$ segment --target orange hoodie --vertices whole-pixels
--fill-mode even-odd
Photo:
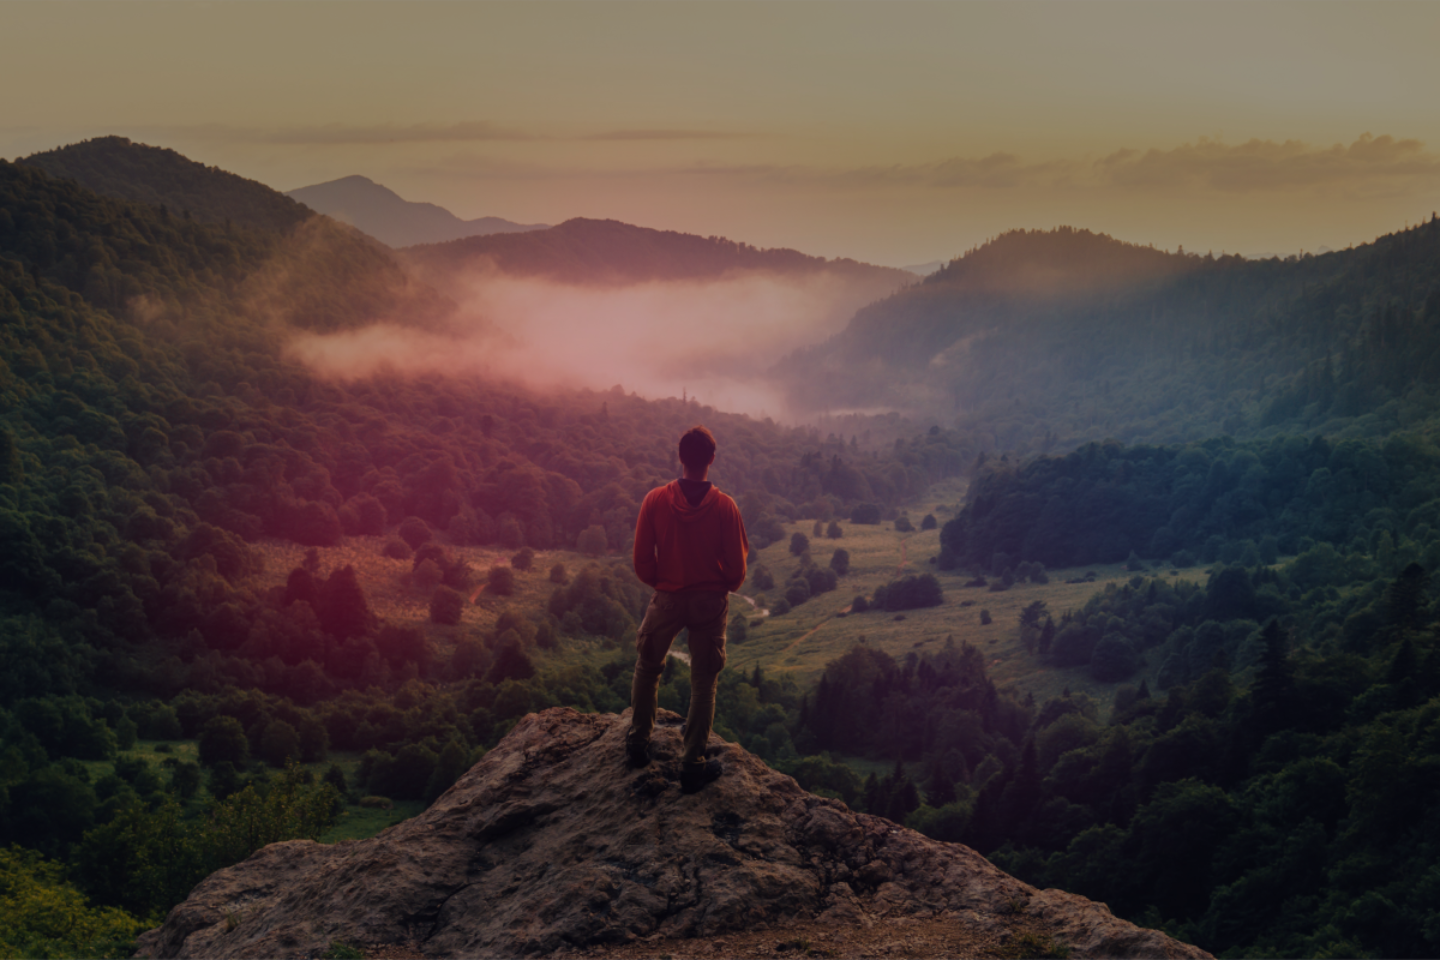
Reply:
[[[712,486],[697,506],[691,506],[677,480],[649,492],[642,503],[637,521],[633,558],[634,569],[640,580],[657,590],[666,592],[697,591],[734,592],[745,579],[748,542],[739,510],[732,498]]]

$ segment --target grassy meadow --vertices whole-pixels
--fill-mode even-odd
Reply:
[[[799,531],[810,538],[810,555],[817,564],[827,565],[836,547],[849,551],[850,567],[834,592],[822,594],[780,616],[752,616],[746,640],[729,646],[730,668],[750,670],[758,663],[767,674],[791,674],[804,688],[817,682],[827,663],[862,642],[902,659],[910,653],[939,650],[949,637],[985,651],[989,676],[1000,686],[1032,694],[1039,703],[1066,690],[1094,697],[1102,711],[1108,709],[1118,684],[1097,682],[1084,667],[1060,669],[1042,663],[1037,656],[1026,652],[1019,638],[1019,616],[1028,603],[1043,601],[1057,622],[1063,611],[1077,609],[1108,583],[1122,584],[1136,575],[1121,564],[1048,571],[1049,584],[1018,583],[1002,593],[962,585],[972,577],[961,571],[941,572],[931,559],[939,555],[939,529],[919,531],[919,522],[926,512],[933,512],[942,525],[949,514],[937,512],[933,504],[908,511],[916,531],[900,534],[889,520],[878,525],[841,524],[843,535],[838,541],[812,536],[813,520],[787,525],[785,539],[762,550],[757,562],[770,568],[777,586],[766,595],[753,595],[748,584],[741,590],[763,608],[780,595],[784,581],[800,567],[800,560],[789,552],[789,534]],[[941,606],[891,613],[874,609],[857,615],[847,612],[855,595],[873,596],[875,589],[905,574],[933,573],[945,592]],[[1137,685],[1145,678],[1153,688],[1165,651],[1163,647],[1147,651],[1145,667],[1123,682]],[[1153,570],[1155,575],[1204,581],[1204,570],[1192,569],[1175,576],[1167,566]],[[981,612],[988,610],[992,622],[981,624]],[[1094,573],[1093,581],[1066,583]]]

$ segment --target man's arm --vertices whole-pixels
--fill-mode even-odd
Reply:
[[[726,582],[727,589],[732,593],[738,591],[745,579],[747,570],[748,540],[742,519],[738,510],[731,501],[730,518],[731,529],[726,534],[724,555],[721,560],[721,570]]]
[[[655,533],[652,512],[652,499],[648,495],[643,502],[638,515],[633,549],[632,562],[635,573],[642,583],[654,588],[658,578],[658,565],[655,546]]]

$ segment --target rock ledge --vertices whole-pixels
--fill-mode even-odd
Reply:
[[[425,956],[506,957],[580,951],[594,946],[709,938],[809,921],[840,927],[936,918],[998,930],[1020,913],[1070,947],[1070,957],[1209,957],[1204,951],[1115,917],[1104,905],[1057,890],[1038,890],[1009,876],[965,846],[934,841],[881,818],[852,812],[842,803],[812,795],[737,746],[712,738],[726,775],[693,796],[679,793],[679,716],[663,712],[654,740],[655,762],[638,772],[623,766],[623,719],[556,708],[525,717],[505,739],[424,813],[367,840],[324,845],[304,840],[275,844],[205,880],[140,942],[139,957],[319,957],[332,943],[407,944]]]

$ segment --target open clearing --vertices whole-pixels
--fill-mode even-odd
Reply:
[[[827,565],[836,547],[849,551],[850,569],[834,592],[822,594],[782,615],[752,618],[747,640],[729,647],[731,667],[748,670],[758,663],[768,674],[791,674],[803,688],[817,682],[826,664],[862,642],[903,660],[907,654],[939,651],[949,637],[958,645],[965,641],[985,652],[989,676],[999,686],[1034,695],[1038,703],[1068,690],[1092,696],[1105,711],[1118,684],[1096,682],[1085,668],[1057,669],[1024,650],[1019,638],[1019,616],[1024,607],[1039,599],[1057,621],[1065,610],[1077,610],[1108,583],[1122,584],[1137,575],[1120,564],[1048,571],[1049,584],[1018,583],[1003,593],[963,585],[971,576],[961,571],[942,572],[930,560],[940,554],[939,529],[898,533],[891,521],[869,526],[841,522],[843,535],[838,541],[812,536],[813,520],[786,525],[786,538],[760,552],[759,560],[773,573],[777,588],[755,598],[763,608],[780,596],[785,581],[802,566],[799,559],[789,553],[790,534],[798,531],[810,538],[810,553],[817,565]],[[932,572],[943,587],[944,601],[940,606],[894,613],[872,610],[856,615],[847,612],[855,595],[873,596],[875,589],[902,575]],[[1161,649],[1146,651],[1147,664],[1124,682],[1137,685],[1145,678],[1155,690]],[[1192,569],[1174,577],[1167,566],[1147,575],[1204,580],[1204,571]],[[1065,583],[1094,573],[1094,582]],[[981,624],[983,610],[989,610],[992,623]],[[910,510],[911,521],[918,527],[920,513]]]

